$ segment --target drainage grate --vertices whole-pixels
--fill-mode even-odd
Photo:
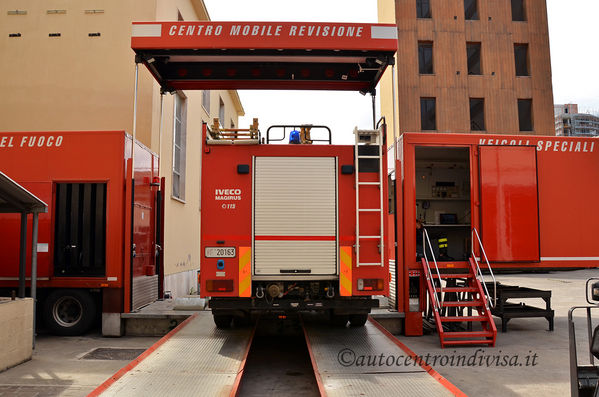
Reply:
[[[136,358],[146,350],[144,349],[138,349],[116,348],[96,348],[82,357],[82,359],[95,360],[125,360],[130,361]]]

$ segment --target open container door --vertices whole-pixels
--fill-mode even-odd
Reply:
[[[540,261],[539,236],[539,223],[537,177],[537,163],[536,148],[532,146],[479,146],[480,204],[482,242],[490,262],[536,262]]]

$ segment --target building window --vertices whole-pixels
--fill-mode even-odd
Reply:
[[[430,0],[416,0],[417,6],[417,18],[431,18],[432,16],[430,4]]]
[[[513,21],[526,21],[526,17],[524,0],[511,0],[512,20]]]
[[[467,20],[479,20],[478,7],[478,0],[464,0],[465,18]]]
[[[514,52],[515,62],[516,76],[529,76],[528,57],[528,44],[514,44]]]
[[[221,97],[219,100],[219,121],[221,125],[222,128],[226,128],[225,123],[225,106],[223,101]]]
[[[533,131],[532,105],[532,99],[519,99],[518,102],[519,131]]]
[[[203,90],[202,93],[202,105],[205,111],[210,115],[210,91],[208,90]]]
[[[472,131],[485,131],[484,103],[484,99],[480,98],[470,98],[470,122]]]
[[[185,198],[185,184],[186,162],[186,125],[187,121],[186,114],[186,106],[187,108],[186,98],[179,93],[174,96],[174,116],[173,139],[173,156],[172,189],[172,196],[179,199],[184,200]]]
[[[467,52],[468,74],[471,75],[482,75],[481,54],[481,43],[467,43]]]
[[[436,98],[421,98],[421,130],[436,130]]]
[[[419,71],[420,74],[433,74],[433,42],[419,42],[418,47]]]

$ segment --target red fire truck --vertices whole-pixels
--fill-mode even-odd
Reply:
[[[331,131],[325,127],[284,125],[269,128],[266,134],[266,144],[262,144],[256,127],[246,136],[240,136],[238,131],[204,128],[205,148],[202,154],[202,251],[204,255],[201,272],[202,295],[211,297],[210,303],[216,324],[220,327],[227,327],[234,316],[247,317],[252,311],[328,310],[335,322],[363,325],[371,308],[379,305],[372,295],[387,295],[389,282],[387,221],[386,146],[384,125],[378,130],[355,130],[357,145],[331,145]],[[277,145],[271,142],[288,139],[290,144]],[[326,139],[318,139],[319,130],[324,131]]]
[[[41,311],[46,327],[53,332],[64,335],[75,335],[84,332],[102,313],[102,321],[108,321],[113,317],[120,319],[120,315],[157,299],[162,278],[160,260],[161,222],[157,156],[139,143],[135,143],[134,196],[132,187],[131,162],[132,138],[122,131],[71,131],[67,132],[0,132],[0,169],[39,198],[48,204],[48,212],[39,216],[38,260],[38,295]],[[6,292],[17,289],[19,272],[19,239],[20,215],[0,214],[0,289]],[[28,268],[27,275],[29,287],[30,273]],[[31,236],[26,244],[31,247]],[[28,230],[32,230],[30,218]]]

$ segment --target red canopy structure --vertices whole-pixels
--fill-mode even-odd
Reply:
[[[288,89],[311,90],[352,90],[372,94],[387,65],[394,65],[394,55],[397,50],[397,27],[391,24],[322,23],[299,22],[293,23],[271,22],[134,22],[132,28],[132,48],[136,54],[136,63],[144,63],[165,91],[197,89]]]

